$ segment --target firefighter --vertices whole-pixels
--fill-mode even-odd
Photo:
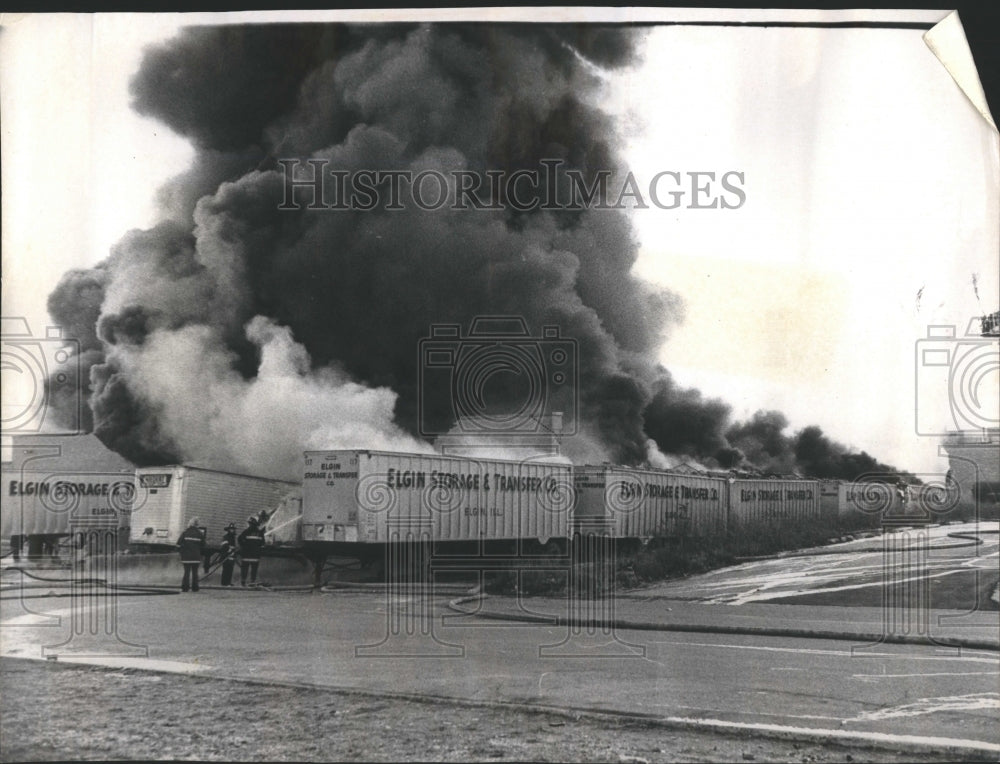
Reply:
[[[192,519],[188,528],[183,531],[176,544],[179,548],[184,571],[182,583],[182,592],[199,592],[199,573],[198,569],[201,563],[206,544],[206,532],[199,524],[199,518]]]
[[[233,586],[232,580],[237,550],[237,545],[236,528],[235,524],[231,523],[226,526],[220,551],[220,555],[222,560],[222,569],[221,586],[226,587]]]
[[[896,491],[897,495],[900,501],[901,506],[905,508],[908,501],[908,491],[906,483],[901,479],[897,482]]]
[[[248,521],[248,526],[240,535],[238,539],[241,562],[241,586],[246,586],[249,571],[251,585],[255,584],[257,576],[261,551],[264,543],[264,535],[259,526],[259,522],[257,516],[249,516]]]

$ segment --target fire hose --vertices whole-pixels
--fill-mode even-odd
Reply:
[[[97,586],[124,595],[138,596],[143,595],[156,595],[177,594],[178,592],[167,589],[146,587],[131,585],[109,584],[105,578],[89,578],[85,577],[57,578],[41,576],[22,567],[12,566],[6,570],[19,572],[24,576],[41,582],[67,584],[71,586]],[[22,590],[16,597],[6,596],[0,596],[0,600],[9,600],[29,598],[60,597],[73,596],[71,595],[50,593],[42,595],[25,595]]]

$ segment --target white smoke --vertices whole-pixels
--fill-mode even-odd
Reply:
[[[676,465],[676,461],[672,460],[662,453],[653,439],[647,439],[646,444],[646,459],[649,465],[656,469],[669,469]]]
[[[293,480],[301,479],[301,456],[304,449],[378,449],[430,453],[430,446],[410,437],[392,422],[396,394],[388,388],[370,388],[354,382],[333,367],[310,370],[310,356],[302,345],[294,341],[290,330],[263,316],[255,316],[245,327],[247,338],[259,348],[260,360],[256,377],[246,380],[232,368],[236,356],[227,350],[212,327],[193,324],[174,331],[153,331],[142,346],[116,355],[145,402],[160,414],[159,419],[166,435],[174,441],[188,463],[210,467],[245,470],[249,473]]]

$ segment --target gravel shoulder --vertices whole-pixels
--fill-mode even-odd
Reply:
[[[761,762],[942,762],[954,759],[944,754],[902,752],[759,739],[663,728],[644,722],[536,713],[515,708],[477,707],[466,704],[376,697],[326,690],[261,685],[214,678],[82,666],[7,658],[0,660],[0,759],[4,762],[72,760],[345,761],[430,761]]]

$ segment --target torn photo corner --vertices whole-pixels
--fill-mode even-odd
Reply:
[[[958,10],[950,13],[924,34],[924,40],[954,79],[957,84],[983,118],[996,130],[996,124],[990,112],[985,93],[970,51]]]

